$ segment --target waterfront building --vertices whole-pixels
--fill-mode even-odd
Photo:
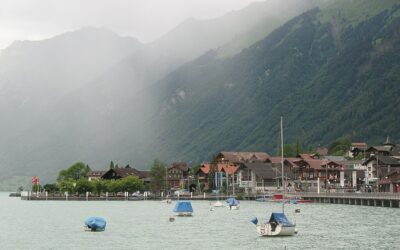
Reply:
[[[173,162],[170,167],[167,168],[167,175],[166,179],[168,183],[171,190],[176,190],[184,188],[186,183],[188,183],[189,179],[189,173],[190,169],[186,162],[182,162]],[[196,189],[196,185],[194,184],[190,184],[195,186],[191,188],[189,186],[189,189],[193,189],[192,188]]]
[[[95,170],[93,171],[89,171],[88,176],[88,180],[91,181],[99,179],[103,178],[101,177],[107,172],[105,171],[101,171]]]

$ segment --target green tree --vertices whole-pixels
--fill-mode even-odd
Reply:
[[[110,169],[114,169],[115,165],[114,167],[114,162],[112,160],[110,163]]]
[[[50,193],[55,193],[55,192],[59,191],[59,189],[57,185],[58,184],[45,184],[43,187],[45,191],[49,192]]]
[[[108,190],[108,184],[109,180],[97,179],[92,181],[93,185],[93,190],[99,195],[104,192],[107,192]]]
[[[82,178],[77,181],[76,182],[75,191],[79,193],[80,194],[88,192],[92,192],[94,189],[93,183],[84,178]]]
[[[329,145],[328,152],[328,154],[333,155],[340,156],[344,156],[350,150],[351,144],[351,140],[348,138],[340,138]]]
[[[78,180],[82,178],[86,178],[88,173],[90,170],[89,166],[84,164],[83,162],[78,162],[71,166],[67,169],[63,170],[60,171],[58,176],[57,181],[72,180]]]
[[[151,184],[150,186],[152,191],[159,191],[165,189],[165,186],[166,168],[165,164],[161,161],[157,159],[155,159],[150,170]]]
[[[128,192],[141,191],[142,191],[144,186],[143,181],[138,178],[140,177],[134,176],[127,176],[129,177],[122,178],[120,181],[121,185],[121,189],[120,191]]]
[[[284,144],[283,147],[284,157],[295,157],[296,155],[296,147],[290,144]],[[281,156],[282,152],[280,148],[278,151],[278,156]]]
[[[208,174],[208,183],[209,191],[216,190],[217,188],[215,181],[215,173],[218,172],[218,166],[216,161],[216,157],[213,157],[210,163],[210,170]]]
[[[74,193],[75,189],[75,187],[76,183],[74,181],[70,180],[65,180],[58,182],[58,184],[59,190],[63,192]]]
[[[111,180],[107,182],[107,189],[108,191],[113,193],[115,194],[121,191],[122,190],[121,185],[121,180],[119,179],[117,180]]]

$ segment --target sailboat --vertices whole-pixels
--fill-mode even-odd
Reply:
[[[258,219],[254,218],[251,222],[256,225],[256,230],[259,235],[264,237],[283,236],[291,236],[298,232],[297,231],[294,223],[290,222],[283,211],[281,213],[275,212],[272,213],[269,221],[264,223],[258,224]],[[283,155],[284,155],[283,150],[283,117],[281,117],[281,122],[280,126],[281,130],[281,152],[282,174],[282,184],[283,190],[282,199],[285,193],[284,174]],[[283,203],[282,211],[285,205]]]
[[[220,191],[218,183],[218,174],[216,171],[215,176],[215,182],[217,189],[218,187],[217,194],[217,201],[212,204],[212,207],[225,207],[225,203],[224,205],[219,199],[219,195]],[[220,177],[221,179],[221,185],[222,183],[222,177]]]

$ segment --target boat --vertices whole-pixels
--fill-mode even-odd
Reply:
[[[262,202],[266,202],[271,200],[271,196],[269,195],[258,195],[255,197],[255,201]]]
[[[234,198],[232,196],[230,199],[229,197],[226,201],[228,204],[229,209],[234,210],[235,210],[239,209],[240,205],[239,207],[240,202]]]
[[[170,204],[172,203],[172,200],[170,199],[165,199],[160,202]]]
[[[175,206],[173,210],[176,216],[187,217],[189,217],[193,215],[193,209],[190,201],[178,201]]]
[[[106,226],[106,222],[104,218],[98,217],[90,217],[86,219],[84,223],[85,223],[85,230],[88,231],[104,231]]]
[[[251,222],[256,225],[256,228],[259,235],[263,237],[285,236],[293,236],[297,231],[294,224],[288,220],[285,214],[283,213],[279,213],[273,212],[275,213],[272,213],[270,218],[268,222],[260,224],[258,224],[258,219],[254,218]]]
[[[219,201],[217,201],[211,205],[214,207],[225,207],[225,206],[222,202],[218,200]]]
[[[312,203],[315,201],[311,200],[304,199],[300,197],[290,197],[287,201],[287,203],[292,204],[299,204],[308,203]]]

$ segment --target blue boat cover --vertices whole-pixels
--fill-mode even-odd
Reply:
[[[284,226],[293,226],[293,225],[287,218],[284,213],[272,213],[269,222],[272,223],[270,222],[275,222]]]
[[[193,212],[193,209],[190,201],[178,201],[176,204],[174,209],[173,212]]]
[[[99,217],[90,217],[85,220],[85,225],[89,228],[94,230],[105,229],[106,225],[106,221],[103,218]]]
[[[228,206],[235,206],[239,205],[240,202],[234,198],[229,198],[225,201],[230,205]]]
[[[258,220],[257,217],[256,217],[252,219],[251,222],[256,225],[258,224]]]

